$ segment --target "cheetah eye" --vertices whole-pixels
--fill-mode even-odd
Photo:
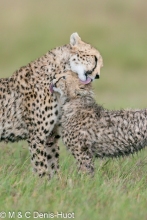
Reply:
[[[65,80],[67,78],[64,76],[61,78]]]

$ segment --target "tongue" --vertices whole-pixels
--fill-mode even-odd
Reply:
[[[91,78],[89,77],[87,77],[86,81],[82,81],[82,80],[79,81],[83,84],[87,84],[91,82]]]

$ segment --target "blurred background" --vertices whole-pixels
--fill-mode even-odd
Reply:
[[[0,77],[7,77],[12,75],[15,70],[41,56],[55,47],[70,43],[69,42],[70,35],[74,32],[78,32],[82,39],[97,48],[103,57],[104,62],[104,66],[101,70],[101,77],[93,83],[96,101],[105,107],[110,109],[131,108],[147,108],[147,0],[141,0],[57,0],[0,0]],[[128,158],[121,158],[121,160],[112,160],[105,162],[98,160],[96,166],[97,174],[94,181],[75,174],[76,169],[73,158],[68,156],[65,148],[61,148],[60,166],[61,168],[61,179],[53,179],[50,185],[34,179],[30,162],[30,157],[26,142],[10,144],[0,143],[0,208],[4,211],[8,210],[31,211],[37,210],[43,212],[51,211],[54,212],[61,211],[65,212],[74,211],[78,219],[104,219],[147,219],[146,210],[147,199],[146,180],[146,171],[147,157],[144,151],[137,157],[138,155]]]
[[[107,108],[111,109],[124,108],[140,108],[147,107],[147,23],[147,1],[143,0],[125,0],[121,1],[115,0],[107,0],[103,1],[95,0],[67,0],[61,1],[57,0],[51,1],[44,0],[40,1],[32,0],[10,0],[0,0],[0,77],[9,77],[16,69],[41,56],[54,47],[63,45],[69,43],[70,36],[73,32],[77,32],[83,40],[89,43],[98,49],[103,57],[104,62],[104,66],[101,71],[101,78],[93,83],[97,102],[102,104]]]

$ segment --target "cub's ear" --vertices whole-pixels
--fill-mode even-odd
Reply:
[[[74,47],[75,45],[76,47],[81,39],[78,34],[79,33],[73,33],[70,37],[70,45]]]

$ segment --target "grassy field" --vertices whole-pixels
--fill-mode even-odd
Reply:
[[[0,77],[8,77],[17,69],[45,53],[46,51],[69,42],[70,33],[78,32],[81,38],[95,46],[102,54],[104,61],[104,67],[101,71],[101,79],[94,82],[95,97],[98,103],[102,104],[107,108],[111,109],[126,108],[145,108],[147,104],[146,98],[147,90],[147,28],[146,24],[147,18],[147,2],[134,0],[126,1],[109,0],[101,1],[80,0],[49,1],[21,0],[4,1],[0,0],[0,17]],[[17,211],[21,212],[25,220],[25,212],[33,220],[33,212],[60,214],[56,218],[66,217],[66,213],[69,213],[69,218],[74,216],[77,220],[128,220],[147,219],[147,150],[126,158],[99,160],[96,161],[96,173],[95,177],[91,179],[88,177],[77,173],[76,166],[73,159],[68,153],[61,142],[61,150],[60,165],[61,169],[59,179],[55,178],[48,182],[42,179],[39,179],[32,174],[30,159],[26,142],[10,144],[0,143],[0,218],[10,219],[9,212]],[[39,218],[38,214],[34,214],[34,217]],[[17,212],[15,216],[17,220]]]

